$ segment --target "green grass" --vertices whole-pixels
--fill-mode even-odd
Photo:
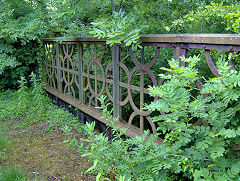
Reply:
[[[23,181],[27,180],[26,175],[24,171],[18,168],[11,168],[7,169],[1,168],[0,171],[0,181]]]
[[[25,173],[21,170],[17,168],[11,168],[7,169],[3,168],[0,168],[0,181],[22,181],[26,180],[25,175]],[[10,139],[6,136],[2,134],[0,134],[0,161],[5,158],[5,150],[10,148],[11,144],[11,143]]]
[[[16,111],[18,109],[18,105],[16,100],[18,100],[18,96],[16,91],[6,90],[8,91],[0,92],[0,121],[4,121],[13,118],[17,118]]]
[[[80,132],[84,131],[83,130],[82,125],[78,122],[78,118],[75,117],[69,112],[59,108],[51,102],[50,98],[48,98],[45,94],[40,92],[36,96],[36,91],[33,87],[32,89],[27,89],[23,91],[16,91],[12,90],[2,91],[0,89],[0,181],[15,181],[36,180],[40,180],[39,176],[34,176],[26,171],[26,172],[21,169],[22,168],[28,169],[20,164],[21,165],[19,168],[14,166],[15,164],[14,157],[10,156],[9,148],[13,149],[17,146],[14,137],[11,144],[10,137],[12,140],[12,136],[8,137],[4,135],[9,135],[9,131],[14,130],[19,130],[26,129],[30,128],[33,124],[44,123],[44,130],[35,130],[37,131],[50,132],[55,130],[55,128],[62,128],[65,124],[70,125]],[[30,139],[33,135],[30,131],[25,139]],[[1,161],[5,163],[1,167]]]
[[[0,135],[0,151],[2,151],[10,146],[10,141],[8,137],[4,135]]]
[[[5,155],[4,150],[10,147],[10,141],[8,137],[4,135],[1,135],[0,133],[0,160],[5,158]]]

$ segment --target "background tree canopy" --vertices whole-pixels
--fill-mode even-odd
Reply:
[[[141,34],[170,33],[239,33],[240,14],[238,11],[240,5],[238,1],[228,0],[154,0],[134,0],[130,1],[124,0],[93,0],[89,1],[83,0],[10,0],[2,0],[0,3],[0,62],[0,89],[4,88],[16,88],[19,77],[25,75],[29,75],[31,71],[36,70],[42,60],[43,50],[41,46],[40,38],[47,37],[76,37],[89,35],[91,31],[93,35],[98,35],[96,31],[99,27],[95,26],[100,22],[111,22],[114,17],[114,11],[118,12],[121,10],[132,25],[120,30],[128,33],[135,29]],[[113,24],[109,23],[103,30],[118,26],[118,20]]]

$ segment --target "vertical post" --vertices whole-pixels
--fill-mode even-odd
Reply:
[[[120,46],[116,44],[115,43],[112,47],[112,52],[113,70],[113,116],[119,118],[120,112]]]
[[[82,44],[78,44],[78,74],[79,90],[79,100],[80,104],[83,104],[83,77],[82,73],[83,67],[83,46]],[[83,112],[79,111],[78,110],[79,121],[83,123],[84,121],[84,117]]]
[[[82,78],[83,78],[82,74],[83,62],[83,46],[82,44],[78,44],[78,74],[79,90],[79,98],[80,104],[83,104],[83,82]]]
[[[95,63],[94,70],[95,70],[94,73],[95,71],[94,76],[94,89],[95,97],[94,95],[95,99],[95,107],[98,107],[98,99],[97,95],[98,91],[98,78],[97,74],[98,74],[97,68],[98,64],[97,66],[97,60],[95,60],[95,61],[94,65]],[[93,57],[95,58],[93,58],[94,60],[97,56],[97,45],[98,44],[94,43],[94,53]],[[99,61],[100,63],[100,60]]]
[[[185,62],[182,62],[180,58],[182,56],[188,57],[187,56],[187,49],[181,47],[183,46],[180,44],[176,44],[176,47],[174,49],[174,58],[175,60],[179,60],[179,66],[185,66]]]
[[[142,110],[144,102],[144,72],[145,71],[141,70],[140,85],[140,110]],[[144,117],[140,115],[140,129],[143,134],[144,131]],[[143,65],[145,64],[144,55],[144,45],[141,50],[141,64]]]
[[[61,89],[62,91],[61,86],[61,82],[60,67],[60,60],[59,55],[60,57],[59,53],[60,55],[60,47],[59,43],[56,43],[56,61],[57,75],[57,85],[58,93],[61,93]]]
[[[44,59],[42,63],[42,80],[46,85],[47,81],[47,77],[46,79],[47,72],[46,74],[47,68],[46,69],[47,66],[47,60],[48,62],[47,51],[46,53],[47,49],[47,45],[48,44],[44,43]]]

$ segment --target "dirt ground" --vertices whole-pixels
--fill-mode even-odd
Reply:
[[[51,132],[46,132],[45,130],[49,123],[42,122],[23,128],[15,128],[16,120],[12,120],[5,123],[0,123],[1,124],[8,124],[3,127],[8,128],[5,134],[9,136],[12,142],[11,145],[12,145],[10,149],[6,151],[6,158],[0,162],[1,166],[6,168],[13,167],[18,167],[23,169],[27,172],[29,176],[29,180],[34,180],[35,177],[37,181],[38,180],[42,180],[53,181],[57,180],[76,181],[86,180],[88,181],[95,180],[95,176],[88,174],[83,173],[92,165],[85,157],[81,157],[79,153],[74,150],[68,143],[64,143],[66,137],[60,129],[55,130]],[[80,134],[75,134],[76,138],[78,139],[86,135]]]

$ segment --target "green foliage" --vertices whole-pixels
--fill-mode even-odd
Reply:
[[[76,117],[75,117],[69,112],[62,109],[60,109],[56,106],[52,106],[50,110],[49,108],[46,112],[46,119],[49,120],[49,125],[46,131],[52,131],[54,128],[59,127],[63,127],[65,125],[70,125],[75,128],[76,131],[82,132],[82,128],[81,125]]]
[[[18,99],[18,96],[14,91],[8,90],[9,91],[1,92],[0,97],[0,121],[7,120],[14,117],[15,115],[16,110],[18,109],[18,105],[16,100]]]
[[[240,75],[237,71],[233,70],[229,72],[228,62],[219,57],[218,65],[219,73],[223,76],[218,78],[212,78],[204,82],[202,90],[197,90],[195,84],[196,80],[201,79],[195,66],[199,59],[198,57],[188,58],[182,57],[182,60],[188,63],[188,67],[179,67],[177,61],[173,60],[169,62],[170,69],[162,68],[172,73],[172,75],[160,75],[160,77],[166,79],[165,83],[159,87],[153,87],[149,89],[151,97],[152,96],[161,98],[145,107],[147,109],[167,113],[152,118],[159,125],[158,130],[164,137],[164,142],[171,149],[188,157],[195,165],[194,171],[192,175],[195,180],[205,179],[206,180],[238,180],[240,171],[239,168],[240,160],[236,153],[231,150],[232,144],[239,144],[239,113],[240,107],[238,102],[240,90],[238,84],[240,80]],[[202,95],[208,95],[205,99]]]
[[[172,22],[171,28],[175,29],[176,28],[180,31],[192,33],[239,33],[239,22],[240,24],[239,17],[240,17],[239,12],[240,3],[239,2],[233,3],[223,3],[215,2],[217,3],[212,3],[209,5],[204,6],[204,8],[200,8],[195,11],[193,11],[181,18],[176,20]],[[170,29],[170,26],[165,28]]]
[[[123,42],[126,46],[129,46],[138,42],[140,29],[136,29],[137,25],[135,23],[135,18],[127,15],[126,16],[124,11],[120,10],[119,12],[113,12],[112,18],[104,19],[100,21],[91,23],[93,26],[93,30],[89,33],[99,38],[105,38],[106,36],[107,40],[106,43],[111,45],[115,44],[119,44]]]
[[[0,2],[0,36],[0,89],[17,88],[17,78],[23,76],[29,81],[29,76],[32,71],[36,72],[43,59],[43,48],[41,47],[40,38],[47,37],[76,37],[89,35],[89,32],[95,36],[108,38],[107,42],[111,45],[123,41],[128,46],[137,42],[139,34],[170,33],[177,33],[181,32],[194,33],[202,32],[209,33],[216,33],[233,32],[238,33],[239,17],[238,8],[239,10],[239,2],[234,3],[229,0],[219,1],[221,0],[184,0],[180,1],[172,0],[156,0],[152,1],[144,0],[134,0],[130,1],[118,0],[111,1],[109,0],[94,0],[88,1],[82,0],[76,1],[68,0],[64,1],[60,0],[44,0],[40,1],[36,0],[30,0],[26,1],[18,0],[14,1],[10,0],[4,0]],[[216,3],[211,5],[211,2]]]
[[[13,168],[5,169],[1,168],[0,171],[0,180],[3,181],[23,181],[27,180],[26,175],[21,169],[17,168]]]
[[[238,180],[240,171],[240,161],[238,153],[232,150],[232,146],[240,143],[239,113],[240,107],[238,102],[240,93],[240,75],[236,70],[229,71],[228,62],[221,56],[217,64],[219,72],[223,77],[204,79],[202,91],[196,88],[196,81],[202,79],[196,67],[200,57],[195,56],[188,58],[180,58],[188,65],[185,67],[179,67],[179,62],[175,60],[169,61],[169,68],[161,68],[172,73],[168,75],[159,75],[166,80],[162,86],[149,88],[150,95],[160,97],[149,105],[145,105],[145,109],[161,112],[166,112],[152,118],[158,125],[158,135],[150,135],[147,131],[141,136],[137,136],[134,138],[122,138],[124,130],[118,130],[116,119],[112,118],[111,113],[108,109],[109,105],[104,105],[104,96],[99,99],[102,105],[100,106],[106,119],[112,127],[113,137],[111,141],[102,133],[97,136],[94,132],[95,123],[87,123],[85,128],[88,138],[80,140],[89,144],[79,144],[77,139],[71,134],[71,127],[65,126],[64,131],[68,136],[68,140],[83,156],[87,156],[94,164],[87,170],[98,175],[98,179],[104,179],[105,177],[113,179],[138,180],[187,180]],[[161,145],[155,143],[157,136],[164,138]]]
[[[39,38],[44,37],[47,31],[46,21],[44,20],[45,16],[45,12],[42,11],[40,2],[38,2],[38,7],[36,8],[36,1],[24,1],[20,0],[14,1],[9,0],[5,0],[0,2],[0,26],[2,27],[0,31],[0,79],[2,80],[0,84],[0,88],[17,88],[17,83],[16,79],[21,76],[25,76],[31,72],[31,69],[35,69],[41,61],[42,48],[40,44]]]
[[[27,81],[23,76],[19,82],[20,86],[18,91],[12,91],[8,90],[8,91],[1,92],[0,99],[0,120],[5,121],[9,119],[22,119],[19,123],[14,126],[18,128],[22,128],[30,125],[36,122],[40,121],[44,121],[48,123],[48,128],[47,126],[46,131],[51,131],[58,127],[62,127],[64,125],[68,124],[70,125],[80,132],[82,131],[81,125],[76,117],[75,117],[69,112],[64,111],[64,110],[59,108],[51,103],[49,98],[45,94],[42,88],[43,85],[38,77],[33,73],[32,73],[30,77],[31,85],[32,83],[32,88],[30,89],[26,87]]]
[[[102,133],[97,136],[94,132],[95,123],[87,123],[85,127],[85,131],[88,135],[88,139],[81,139],[82,142],[88,142],[87,146],[78,143],[78,141],[71,133],[71,129],[69,126],[65,126],[63,130],[68,136],[68,142],[78,150],[78,152],[82,153],[82,156],[86,156],[93,161],[93,165],[86,172],[91,172],[98,174],[98,178],[103,180],[107,178],[123,180],[172,180],[177,177],[173,173],[179,173],[186,170],[193,170],[194,163],[192,163],[189,157],[174,153],[174,150],[169,149],[167,145],[163,144],[159,146],[155,141],[156,137],[152,135],[150,136],[147,130],[143,135],[132,138],[124,139],[123,137],[124,129],[119,132],[116,123],[116,118],[112,120],[111,112],[107,111],[107,105],[104,105],[104,97],[101,97],[100,100],[102,104],[103,114],[113,128],[112,130],[113,138],[111,141]]]
[[[5,150],[10,147],[10,141],[8,137],[2,134],[0,134],[0,161],[5,158]]]
[[[31,77],[30,81],[32,86],[31,97],[32,95],[31,106],[31,112],[33,112],[33,118],[41,120],[42,119],[44,119],[45,112],[47,111],[47,106],[50,100],[47,98],[46,97],[44,90],[41,88],[45,85],[44,84],[39,77],[38,79],[35,73],[34,75],[33,71],[30,76]]]
[[[16,58],[14,57],[9,56],[5,53],[1,53],[0,56],[0,76],[3,72],[3,70],[7,67],[16,67],[17,65]]]
[[[26,87],[27,82],[25,78],[26,77],[21,77],[21,80],[19,80],[19,84],[20,84],[18,91],[19,95],[18,101],[18,105],[20,113],[24,113],[26,111],[28,103],[29,102],[27,98],[28,93],[27,90],[27,85]]]

